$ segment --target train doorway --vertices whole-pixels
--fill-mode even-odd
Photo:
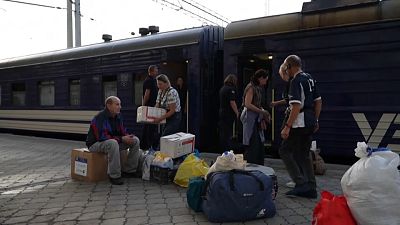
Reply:
[[[169,80],[170,78],[171,86],[177,90],[179,95],[182,115],[182,121],[180,131],[183,132],[189,132],[189,128],[187,125],[187,117],[186,112],[188,112],[188,91],[187,87],[188,87],[187,65],[187,61],[166,61],[161,63],[159,73],[162,73],[168,76]]]
[[[273,58],[270,54],[265,53],[261,54],[243,55],[238,57],[238,89],[240,105],[242,105],[244,90],[247,85],[250,81],[252,75],[259,69],[264,69],[268,71],[270,75],[267,85],[263,88],[262,107],[267,110],[272,114],[272,110],[270,107],[270,102],[271,104],[273,94],[272,83],[273,76],[272,75],[272,62]],[[273,139],[273,122],[272,120],[265,133],[266,143],[265,142],[266,150],[267,154],[272,145]],[[241,136],[240,129],[237,132],[239,137]]]

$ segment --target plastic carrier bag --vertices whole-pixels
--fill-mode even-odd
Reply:
[[[346,171],[341,180],[341,184],[343,192],[347,200],[348,205],[354,217],[358,224],[367,225],[385,224],[386,225],[400,225],[400,219],[399,207],[400,199],[400,175],[397,168],[400,160],[398,154],[393,152],[386,148],[371,148],[363,142],[358,142],[355,151],[355,155],[360,158],[353,166]]]
[[[166,168],[173,169],[173,165],[174,165],[172,158],[170,157],[166,154],[158,151],[158,152],[155,153],[155,157],[151,164],[151,165],[156,166],[163,168]]]
[[[321,200],[317,204],[314,210],[313,215],[312,225],[356,225],[356,222],[351,213],[346,201],[344,195],[336,196],[331,193],[327,191],[321,191]]]
[[[186,157],[179,167],[175,176],[174,181],[177,185],[184,187],[188,187],[189,181],[190,178],[193,177],[200,176],[204,177],[207,173],[209,169],[209,167],[206,162],[195,155],[195,153],[192,153]]]
[[[316,150],[311,150],[310,153],[312,161],[313,168],[315,176],[316,175],[324,175],[327,169],[327,167],[323,159],[320,155],[320,150],[318,149]]]
[[[214,172],[225,171],[234,170],[232,169],[244,170],[246,166],[246,162],[243,158],[243,154],[234,154],[233,151],[226,151],[220,156],[218,156],[215,162],[211,167],[209,170],[207,175]]]

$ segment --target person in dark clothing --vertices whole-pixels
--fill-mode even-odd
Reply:
[[[317,198],[316,181],[309,152],[311,144],[311,135],[319,129],[318,120],[322,105],[322,100],[317,88],[316,80],[309,74],[302,71],[302,65],[300,57],[293,55],[289,55],[284,62],[285,71],[292,80],[290,83],[289,96],[290,112],[287,120],[281,132],[282,141],[279,153],[286,167],[291,178],[295,183],[295,187],[286,193],[287,196],[296,196],[310,198]]]
[[[157,93],[158,92],[157,83],[155,78],[158,74],[158,70],[157,66],[153,65],[151,65],[148,69],[148,75],[145,80],[143,84],[143,91],[142,106],[147,106],[154,107],[156,103]],[[156,148],[158,135],[157,132],[157,125],[155,124],[145,124],[143,128],[142,136],[141,140],[141,149],[148,149],[151,147]]]
[[[281,131],[284,127],[284,123],[285,125],[290,112],[289,97],[289,93],[290,83],[292,79],[286,72],[286,71],[283,64],[282,64],[279,69],[279,74],[282,80],[286,82],[286,86],[284,91],[282,94],[282,99],[277,101],[272,101],[270,105],[271,107],[272,108],[278,106],[286,106],[285,115],[283,122],[281,126]]]
[[[244,157],[249,163],[253,163],[261,165],[264,165],[264,144],[263,144],[265,140],[264,131],[267,127],[267,125],[270,121],[270,116],[269,112],[262,108],[261,104],[262,98],[262,87],[266,85],[268,80],[269,75],[267,71],[263,69],[258,69],[255,73],[251,78],[250,83],[245,87],[243,98],[244,108],[240,116],[243,126],[243,144],[246,150],[245,151]]]
[[[182,117],[180,127],[180,131],[185,132],[186,132],[186,126],[187,108],[187,99],[186,101],[187,95],[187,89],[183,79],[181,76],[179,76],[176,81],[176,85],[175,89],[176,89],[179,95],[180,103],[182,107]]]
[[[271,105],[271,108],[279,106],[285,106],[286,108],[285,112],[285,116],[281,126],[281,130],[283,129],[289,116],[290,111],[289,102],[289,98],[288,94],[289,94],[290,83],[292,79],[289,76],[286,72],[286,66],[283,64],[282,64],[279,69],[279,74],[282,80],[286,82],[285,90],[283,91],[281,100],[271,102],[270,107]],[[286,187],[293,188],[295,187],[295,185],[294,181],[290,181],[286,183]]]
[[[220,89],[219,94],[220,105],[219,108],[219,129],[220,147],[223,152],[231,150],[232,146],[231,137],[232,139],[233,124],[239,116],[239,114],[236,102],[237,96],[236,86],[237,84],[237,78],[234,74],[230,74],[225,78],[223,87]]]
[[[122,117],[120,113],[121,105],[120,99],[115,96],[109,96],[105,102],[105,109],[100,112],[92,119],[86,140],[86,144],[90,152],[100,152],[107,153],[108,157],[108,173],[111,184],[122,185],[121,172],[123,177],[135,177],[139,162],[140,153],[139,148],[140,143],[139,138],[131,134],[127,134],[124,126]],[[126,165],[121,165],[121,161],[120,152],[128,150],[129,149]]]
[[[290,83],[291,79],[287,73],[286,75],[285,69],[283,64],[282,64],[279,69],[279,74],[282,80],[286,82],[286,86],[284,91],[282,94],[282,99],[277,101],[272,101],[270,105],[271,109],[272,108],[276,106],[283,106],[283,105],[287,107],[289,106],[289,99],[288,94],[290,86]]]

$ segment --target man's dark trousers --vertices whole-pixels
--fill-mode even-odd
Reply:
[[[314,173],[309,152],[311,144],[312,138],[313,128],[291,128],[288,139],[282,141],[279,153],[285,165],[290,176],[297,186],[301,186],[305,185],[312,189],[316,189],[316,182]]]

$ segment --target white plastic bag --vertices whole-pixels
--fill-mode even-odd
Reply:
[[[149,181],[150,179],[150,170],[151,164],[153,161],[155,157],[155,152],[152,150],[148,151],[145,154],[144,162],[142,166],[142,179],[145,180]]]
[[[346,171],[341,180],[341,186],[349,207],[358,224],[363,225],[375,225],[379,224],[392,225],[400,225],[400,215],[399,211],[400,195],[400,175],[397,167],[399,164],[399,155],[385,148],[371,149],[363,142],[358,142],[355,155],[360,158],[353,166]]]
[[[210,168],[206,176],[207,178],[207,175],[213,172],[222,171],[227,171],[235,169],[244,170],[246,165],[246,161],[243,159],[243,155],[241,154],[234,154],[233,151],[227,151],[222,154],[222,155],[217,157],[216,161]]]
[[[155,157],[151,164],[152,165],[157,166],[162,168],[166,168],[173,169],[174,164],[172,158],[170,157],[166,154],[162,152],[159,151],[155,153]]]

